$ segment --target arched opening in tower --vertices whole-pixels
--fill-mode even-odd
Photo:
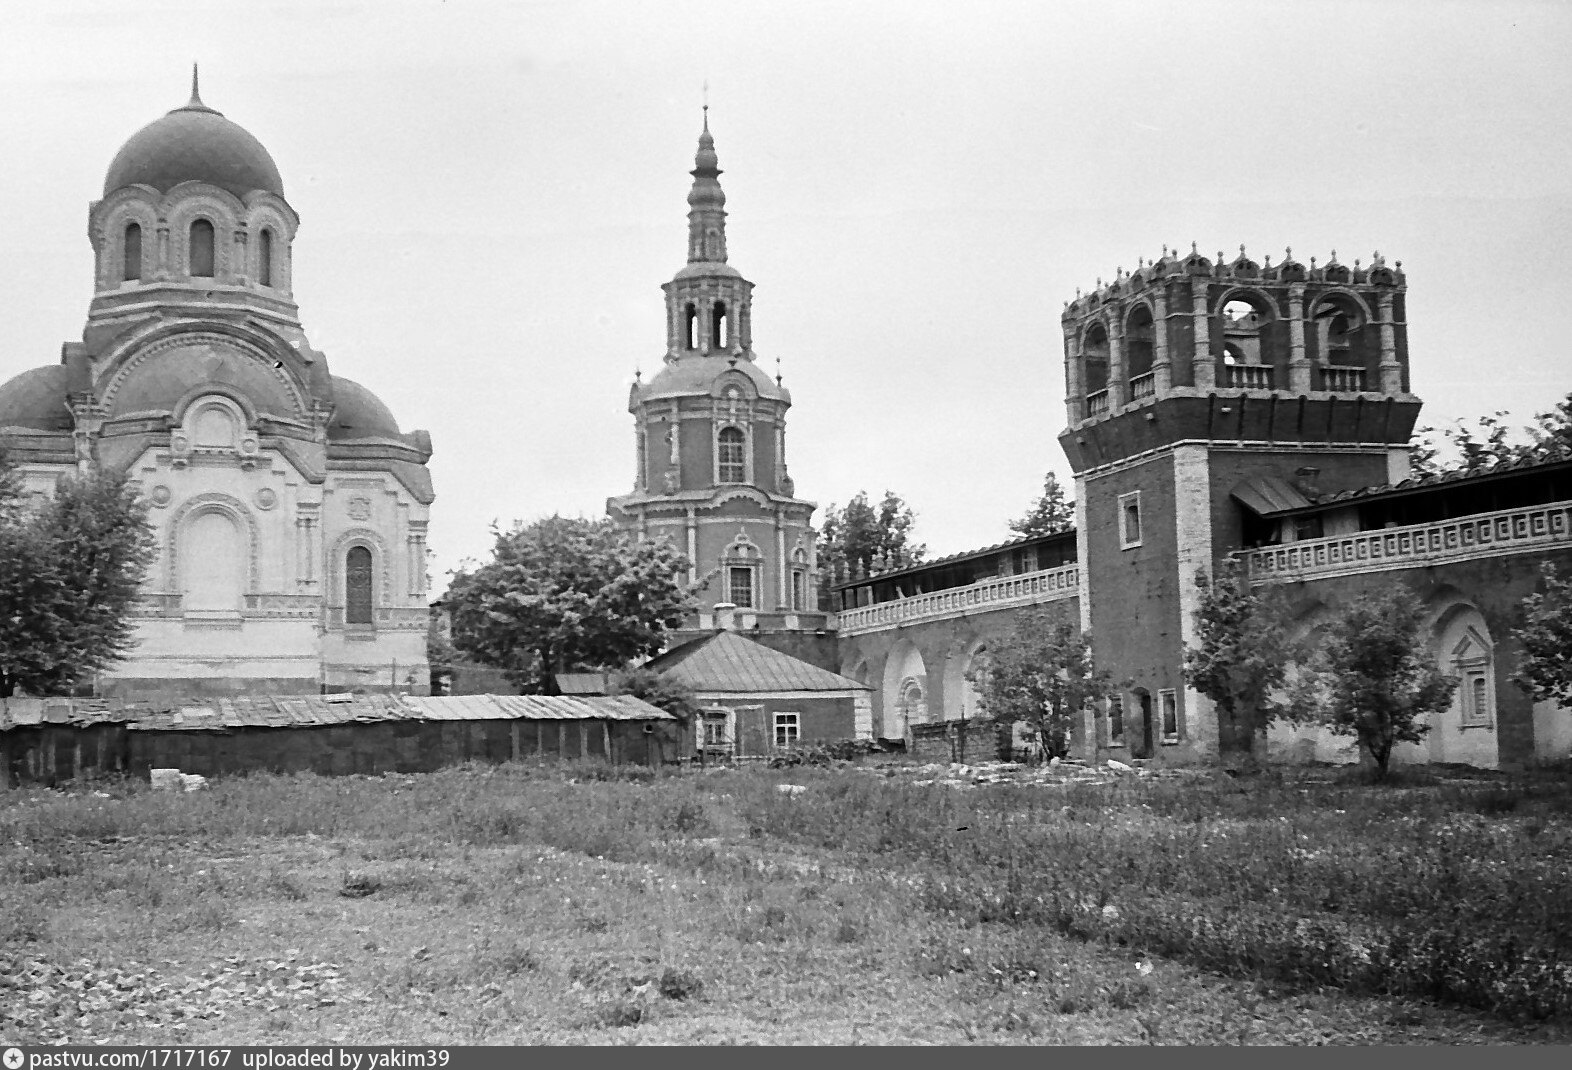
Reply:
[[[725,302],[717,301],[714,305],[712,311],[712,337],[714,347],[718,349],[728,348],[730,344],[728,318]]]
[[[214,226],[209,220],[199,218],[191,224],[189,232],[189,272],[192,277],[212,277],[214,273]]]
[[[123,247],[123,271],[122,276],[124,280],[136,280],[141,278],[142,270],[142,230],[138,223],[132,222],[125,227]]]
[[[696,350],[698,346],[697,334],[698,330],[698,315],[696,307],[691,303],[685,306],[684,315],[684,348],[689,351]]]

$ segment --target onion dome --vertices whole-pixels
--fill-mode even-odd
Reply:
[[[164,193],[182,182],[196,180],[222,188],[239,197],[260,189],[283,198],[282,178],[270,154],[252,134],[200,101],[196,71],[194,67],[191,101],[139,130],[123,145],[110,164],[104,184],[104,195],[128,185],[148,185]]]

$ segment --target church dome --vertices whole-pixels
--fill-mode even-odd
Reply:
[[[74,424],[66,402],[67,368],[62,363],[33,369],[22,373],[0,386],[0,428],[12,427],[49,431],[70,431]]]
[[[143,184],[165,192],[184,181],[197,180],[218,186],[240,197],[259,189],[283,197],[282,181],[276,165],[264,146],[243,128],[201,102],[194,84],[191,101],[139,130],[121,148],[109,166],[104,185],[104,195],[128,185]]]
[[[333,440],[348,440],[370,438],[401,438],[401,433],[395,418],[387,406],[367,388],[351,380],[338,376],[332,376],[334,413],[328,428],[329,438]]]
[[[759,397],[765,399],[790,401],[790,393],[752,360],[731,358],[725,354],[697,357],[686,357],[667,364],[642,388],[640,396],[645,400],[669,397],[702,396],[712,392],[718,379],[732,371],[744,374],[753,384]]]

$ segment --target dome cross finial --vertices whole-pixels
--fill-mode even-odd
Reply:
[[[203,106],[199,91],[199,71],[197,62],[193,62],[192,69],[192,83],[191,96],[188,106]]]

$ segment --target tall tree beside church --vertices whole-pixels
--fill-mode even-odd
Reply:
[[[556,694],[556,673],[617,668],[661,650],[667,631],[680,625],[694,603],[678,576],[687,569],[687,560],[666,543],[640,539],[607,521],[553,517],[497,532],[491,562],[454,574],[448,593],[454,647],[477,662],[501,668],[511,681],[527,693]]]
[[[877,506],[870,502],[866,491],[860,491],[841,509],[831,503],[824,511],[817,543],[822,603],[827,605],[830,586],[855,577],[920,563],[927,548],[911,539],[916,517],[909,505],[895,492],[887,490]]]
[[[1029,537],[1055,534],[1070,530],[1074,525],[1074,502],[1066,499],[1065,493],[1054,472],[1050,470],[1045,475],[1043,493],[1032,505],[1024,516],[1009,522],[1009,529],[1021,537]]]
[[[130,614],[155,547],[144,507],[124,475],[109,473],[62,477],[53,498],[32,511],[23,502],[20,482],[8,460],[0,452],[0,698],[23,692],[35,695],[65,694],[128,654],[134,644],[134,625]]]
[[[1572,706],[1572,580],[1561,580],[1554,565],[1546,563],[1541,566],[1541,589],[1527,596],[1521,604],[1522,624],[1512,632],[1514,637],[1522,646],[1524,653],[1519,670],[1512,679],[1536,701],[1553,701],[1562,706]]]

